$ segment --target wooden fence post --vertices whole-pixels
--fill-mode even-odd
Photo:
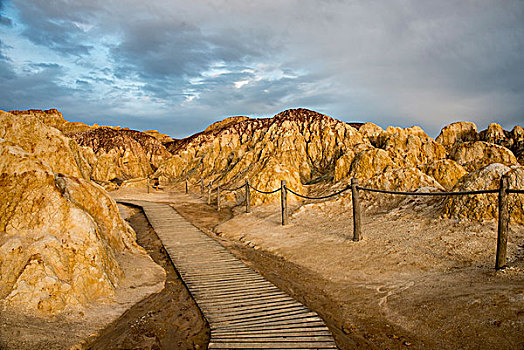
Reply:
[[[221,200],[220,195],[221,193],[220,189],[220,185],[218,185],[217,188],[217,211],[220,211],[220,198]]]
[[[189,191],[188,190],[188,180],[186,175],[185,182],[185,192],[187,195]]]
[[[245,184],[245,196],[246,204],[245,202],[246,209],[246,213],[249,213],[250,211],[250,194],[249,181],[246,177]]]
[[[204,193],[204,181],[202,176],[200,179],[200,190],[202,196]]]
[[[358,178],[351,178],[352,199],[353,207],[353,241],[359,241],[361,238],[361,216],[359,196],[358,187]]]
[[[212,182],[210,181],[208,185],[208,200],[207,202],[209,206],[211,203],[211,196],[212,186]]]
[[[507,244],[508,236],[508,227],[510,219],[509,214],[508,199],[507,201],[508,195],[507,191],[509,188],[509,177],[504,174],[500,180],[500,185],[498,197],[498,233],[497,240],[496,263],[495,267],[497,270],[506,267]]]
[[[149,184],[149,174],[146,178],[146,183],[147,193],[150,193]]]
[[[287,208],[287,195],[286,180],[281,180],[281,200],[282,220],[282,225],[286,225],[287,223],[287,215],[288,217]]]

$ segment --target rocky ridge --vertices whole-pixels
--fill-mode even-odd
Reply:
[[[202,176],[206,182],[220,183],[227,187],[234,187],[242,184],[247,176],[255,187],[265,191],[271,190],[280,186],[280,180],[285,179],[291,188],[304,193],[303,186],[327,178],[333,177],[336,159],[362,141],[356,129],[344,123],[327,116],[303,109],[282,112],[273,118],[259,119],[237,119],[222,126],[212,128],[188,138],[181,140],[170,150],[176,154],[158,168],[155,174],[163,184],[182,180],[188,175],[194,182]],[[255,205],[273,200],[279,195],[263,196],[254,193],[252,200]]]
[[[71,146],[77,160],[81,161],[79,167],[84,178],[95,181],[108,190],[116,189],[127,180],[142,179],[145,185],[147,176],[152,175],[162,162],[172,156],[163,145],[174,142],[172,138],[155,130],[141,132],[116,126],[101,126],[97,124],[90,126],[84,123],[67,121],[57,109],[42,110],[32,109],[21,111],[9,111],[14,115],[31,120],[35,118],[46,125],[59,130],[65,136],[77,142],[71,142]]]
[[[283,112],[272,118],[258,119],[235,117],[214,124],[202,132],[181,140],[176,140],[167,146],[174,156],[161,164],[155,174],[165,184],[183,181],[186,177],[195,184],[202,177],[206,183],[220,184],[226,188],[239,187],[247,177],[252,185],[264,191],[272,190],[280,186],[280,180],[286,180],[289,188],[304,194],[314,195],[331,193],[348,183],[351,177],[357,177],[363,185],[382,189],[412,191],[423,188],[441,191],[462,188],[473,188],[466,176],[497,163],[509,172],[519,173],[524,161],[522,157],[522,128],[517,126],[509,133],[496,124],[491,124],[486,131],[477,132],[477,127],[471,122],[457,122],[444,127],[437,138],[433,139],[417,126],[406,128],[390,127],[383,129],[372,123],[350,125],[327,116],[305,109],[291,109]],[[451,208],[465,204],[459,201],[450,200],[436,211],[452,217],[464,217],[460,210]],[[493,218],[486,204],[490,197],[481,197],[475,210],[480,214],[469,215],[472,219]],[[278,200],[278,194],[268,196],[253,193],[251,199],[254,205]],[[240,191],[233,194],[226,192],[225,199],[238,204],[244,200],[244,193]],[[366,193],[364,197],[372,201],[391,197]],[[520,195],[514,197],[517,203],[524,202]],[[290,196],[290,200],[296,200],[296,196]]]
[[[170,154],[159,140],[154,137],[138,131],[130,130],[116,130],[109,128],[99,128],[67,135],[82,147],[85,157],[92,168],[91,177],[94,181],[107,182],[113,180],[123,181],[135,178],[143,178],[151,175],[161,163],[172,155]]]

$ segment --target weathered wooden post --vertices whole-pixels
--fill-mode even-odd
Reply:
[[[496,264],[495,268],[498,270],[505,267],[506,263],[507,250],[508,230],[509,223],[510,219],[509,214],[508,200],[508,195],[507,191],[509,188],[509,178],[507,175],[503,175],[500,181],[500,185],[498,197],[498,232],[497,241]]]
[[[286,180],[281,180],[281,201],[282,221],[282,225],[286,225],[287,223],[287,196]]]
[[[361,216],[359,196],[358,187],[358,178],[351,178],[352,199],[353,209],[353,241],[359,241],[361,238]]]
[[[202,196],[204,193],[204,181],[202,176],[200,179],[200,190]]]
[[[220,185],[218,185],[217,188],[217,211],[220,211],[220,199],[221,199],[220,197],[221,193],[220,189]]]
[[[186,175],[185,182],[185,192],[187,195],[189,191],[188,190],[188,179]]]
[[[247,178],[245,181],[245,196],[246,204],[245,202],[246,209],[246,213],[249,213],[250,211],[250,194],[249,181]]]
[[[149,184],[149,174],[146,178],[146,185],[147,193],[150,193]]]
[[[209,206],[211,203],[211,196],[212,186],[212,182],[210,181],[208,185],[208,200],[207,202]]]

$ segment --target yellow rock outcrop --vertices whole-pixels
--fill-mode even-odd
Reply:
[[[380,127],[375,124],[371,123],[365,123],[365,124],[361,126],[358,130],[359,134],[361,134],[363,138],[369,140],[370,144],[376,145],[378,137],[378,136],[384,132],[384,130]]]
[[[82,156],[77,144],[68,139],[59,131],[53,128],[47,127],[36,117],[28,116],[17,116],[6,112],[0,111],[0,138],[12,142],[52,167],[53,172],[60,173],[77,177],[89,178],[89,166],[86,161]]]
[[[84,123],[78,122],[72,122],[66,121],[63,117],[62,113],[55,109],[44,110],[30,109],[32,110],[16,111],[10,111],[9,113],[23,117],[33,117],[38,119],[42,122],[47,125],[55,128],[66,134],[80,132],[92,129],[95,126],[90,126]]]
[[[92,169],[90,178],[96,181],[105,182],[115,180],[121,181],[136,178],[143,178],[149,176],[165,160],[172,156],[165,148],[162,143],[153,137],[137,131],[129,130],[116,130],[108,128],[100,128],[96,129],[69,135],[82,146],[84,157],[89,163]]]
[[[460,165],[456,162],[452,160],[448,159],[442,159],[429,163],[425,164],[419,167],[424,173],[430,176],[436,180],[443,187],[447,190],[452,189],[458,181],[460,179],[467,174],[466,170]]]
[[[500,185],[500,178],[505,174],[509,175],[510,183],[510,188],[517,189],[522,189],[522,184],[524,184],[524,167],[520,166],[509,167],[498,163],[494,163],[473,172],[463,177],[452,190],[457,191],[470,191],[492,189],[498,189]],[[444,215],[453,218],[476,220],[482,221],[488,219],[493,219],[498,217],[498,194],[483,194],[479,195],[452,196],[447,199],[444,204]],[[524,195],[518,194],[510,194],[508,198],[511,218],[516,223],[524,224]]]
[[[156,130],[145,130],[147,131],[143,131],[143,133],[153,137],[163,143],[171,142],[174,140],[171,137]]]
[[[386,168],[392,166],[393,162],[388,153],[382,149],[374,148],[370,148],[370,149],[359,152],[355,157],[352,163],[349,177],[354,177],[360,180],[367,180],[385,171]]]
[[[477,141],[475,142],[468,142],[456,144],[450,154],[450,158],[454,160],[465,168],[469,172],[477,170],[487,165],[495,163],[500,163],[506,165],[514,165],[518,164],[516,157],[510,150],[505,147],[483,141]]]
[[[379,136],[378,146],[387,151],[390,157],[397,167],[416,167],[423,164],[445,158],[447,154],[444,147],[429,137],[418,127],[412,127],[412,128],[396,130],[392,133],[389,128]]]
[[[124,253],[144,256],[145,252],[136,244],[134,232],[121,218],[115,203],[102,188],[82,178],[70,145],[71,140],[67,139],[57,130],[47,126],[34,117],[21,117],[6,113],[0,113],[1,136],[0,141],[0,298],[6,306],[25,312],[33,312],[43,315],[55,314],[69,308],[82,307],[95,300],[109,300],[113,295],[116,287],[124,276],[116,258]]]
[[[473,141],[478,141],[477,127],[474,123],[462,121],[463,122],[456,122],[448,125],[443,128],[435,141],[441,144],[449,151],[458,143]]]
[[[502,126],[496,123],[491,123],[486,130],[481,131],[479,134],[479,139],[486,142],[500,145],[504,145],[505,142],[507,138]]]

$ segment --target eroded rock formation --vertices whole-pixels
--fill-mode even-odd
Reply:
[[[99,128],[68,135],[73,139],[83,148],[84,157],[92,167],[91,178],[96,181],[104,182],[113,181],[122,181],[134,178],[143,178],[151,175],[158,166],[171,155],[165,148],[161,142],[154,137],[138,131],[130,130],[116,130],[109,128]]]
[[[474,171],[493,163],[499,163],[507,165],[517,165],[517,160],[515,156],[510,150],[505,147],[483,141],[477,141],[475,142],[466,142],[458,144],[451,150],[450,157],[452,159],[463,166],[468,171]]]
[[[90,126],[84,123],[78,122],[70,122],[64,119],[62,113],[55,109],[43,110],[32,109],[30,110],[25,110],[21,111],[17,110],[11,111],[9,113],[20,116],[24,117],[28,116],[38,118],[42,122],[47,125],[55,128],[63,132],[64,134],[73,133],[89,130],[95,128],[94,126]]]
[[[56,314],[67,308],[82,307],[95,300],[110,299],[124,274],[118,263],[118,255],[126,253],[144,256],[145,252],[136,244],[134,231],[121,219],[115,203],[102,188],[86,179],[79,166],[78,154],[73,151],[76,143],[65,137],[57,130],[47,126],[34,116],[18,116],[0,112],[0,299],[9,307],[43,315]]]
[[[510,180],[510,188],[515,188],[522,189],[524,182],[524,167],[520,166],[515,166],[509,167],[499,163],[493,163],[477,170],[463,177],[456,185],[454,191],[470,191],[492,189],[498,189],[501,177],[506,174]],[[447,199],[444,205],[444,214],[449,217],[465,219],[481,220],[498,218],[498,203],[497,194],[484,194],[482,195],[452,196]],[[509,203],[511,219],[520,224],[524,224],[524,195],[518,194],[512,194],[508,197]]]
[[[336,160],[343,154],[352,150],[357,144],[362,143],[362,137],[355,128],[327,116],[303,109],[284,111],[273,118],[263,119],[235,118],[223,124],[219,123],[205,131],[175,143],[170,149],[176,155],[159,167],[156,174],[163,183],[182,180],[188,175],[194,182],[202,176],[207,182],[220,183],[225,186],[235,187],[242,184],[247,176],[255,187],[267,191],[280,187],[280,180],[286,180],[290,188],[303,192],[303,186],[326,178],[333,177]],[[265,202],[278,198],[253,194],[252,199],[254,204]]]
[[[350,125],[306,109],[296,109],[283,112],[270,119],[252,119],[244,117],[234,117],[215,123],[202,132],[182,140],[175,140],[167,146],[174,156],[161,165],[155,174],[164,184],[181,181],[188,177],[193,184],[203,178],[205,183],[230,188],[242,185],[245,178],[249,178],[252,185],[264,191],[272,190],[280,187],[280,180],[286,180],[289,188],[305,194],[332,192],[356,176],[362,185],[389,190],[414,191],[421,188],[428,188],[435,191],[451,190],[464,181],[466,175],[494,163],[501,163],[510,166],[518,165],[518,160],[513,151],[524,139],[524,132],[518,126],[508,133],[496,124],[491,124],[487,130],[478,133],[475,124],[468,122],[457,122],[443,128],[435,141],[418,126],[408,128],[390,127],[383,129],[372,123]],[[278,193],[270,196],[252,193],[252,205],[278,200]],[[243,191],[233,195],[227,191],[223,196],[238,203],[244,199]],[[366,196],[377,199],[381,196]]]

